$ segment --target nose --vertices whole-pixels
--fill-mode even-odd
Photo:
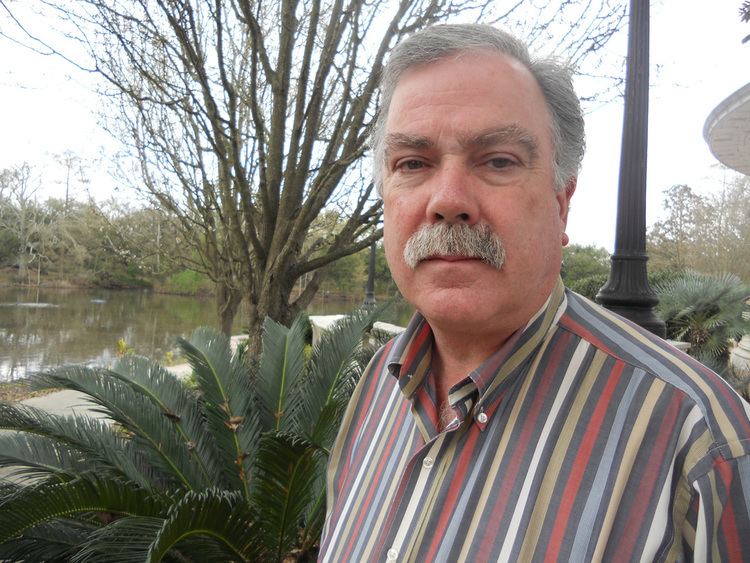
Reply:
[[[426,211],[428,221],[432,222],[461,223],[474,224],[478,222],[479,216],[478,204],[473,193],[470,188],[470,183],[467,171],[460,165],[447,165],[442,167],[434,177],[434,185]]]

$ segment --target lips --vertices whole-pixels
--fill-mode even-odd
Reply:
[[[479,258],[471,256],[446,255],[438,255],[436,256],[431,256],[425,259],[428,261],[434,260],[438,260],[450,262],[456,262],[474,260],[480,260]]]

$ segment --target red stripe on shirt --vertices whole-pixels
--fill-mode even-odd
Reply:
[[[558,560],[562,542],[577,495],[593,449],[601,430],[603,421],[623,370],[623,363],[618,363],[613,369],[600,396],[585,432],[577,454],[574,460],[562,497],[546,552],[546,560]]]

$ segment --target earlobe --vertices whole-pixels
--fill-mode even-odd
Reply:
[[[561,244],[563,247],[568,245],[569,243],[569,236],[564,232],[562,232],[561,235]]]

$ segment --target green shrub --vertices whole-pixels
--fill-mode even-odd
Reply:
[[[563,261],[561,271],[561,275],[567,286],[577,281],[597,275],[605,275],[609,272],[610,266],[610,253],[604,248],[592,246],[584,246],[573,244],[563,247]]]
[[[666,324],[667,338],[690,342],[690,354],[709,367],[720,373],[726,370],[729,354],[729,345],[731,340],[740,338],[746,331],[750,330],[750,323],[742,318],[742,312],[745,307],[743,300],[750,294],[750,287],[744,285],[738,277],[732,274],[710,275],[692,271],[687,271],[680,275],[667,280],[659,284],[654,288],[660,300],[656,310]]]
[[[686,273],[684,271],[667,269],[658,269],[660,270],[649,271],[648,274],[649,285],[654,288],[668,284],[679,278],[683,277]]]
[[[140,272],[136,268],[116,266],[106,271],[96,272],[92,278],[92,284],[97,287],[112,289],[136,289],[151,288],[153,283],[141,276]]]
[[[197,295],[213,292],[213,284],[209,278],[205,274],[190,270],[184,270],[171,275],[163,282],[160,289],[168,293],[187,295]]]
[[[571,290],[592,300],[594,300],[598,292],[607,281],[608,277],[608,273],[597,273],[586,277],[569,281],[565,283]]]

